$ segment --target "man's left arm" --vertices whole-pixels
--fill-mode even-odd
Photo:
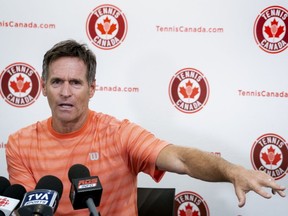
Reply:
[[[286,188],[277,184],[275,180],[270,176],[262,171],[248,170],[241,166],[231,163],[224,159],[211,153],[202,151],[196,148],[190,148],[173,145],[167,145],[159,154],[156,163],[158,169],[181,174],[186,174],[194,178],[211,182],[231,182],[234,186],[236,195],[239,201],[239,207],[245,206],[246,195],[249,191],[253,191],[265,198],[271,198],[272,194],[265,191],[263,187],[271,188],[273,193],[277,192],[280,196],[284,197],[285,195],[284,191]]]

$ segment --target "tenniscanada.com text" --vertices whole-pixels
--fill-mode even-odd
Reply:
[[[126,92],[133,93],[137,93],[141,90],[137,87],[128,87],[112,86],[104,86],[96,85],[96,91],[109,92]]]
[[[56,24],[42,23],[38,23],[31,21],[33,22],[26,22],[14,21],[10,20],[12,21],[1,21],[0,23],[0,27],[5,28],[21,28],[38,29],[54,29],[56,28]]]

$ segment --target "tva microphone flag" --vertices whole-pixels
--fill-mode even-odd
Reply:
[[[15,213],[17,215],[24,216],[35,216],[33,215],[42,216],[52,216],[56,210],[63,191],[63,185],[60,179],[52,175],[48,175],[41,178],[37,184],[34,190],[26,193],[24,197],[20,207]]]
[[[95,205],[95,206],[99,206],[102,194],[103,189],[99,179],[97,176],[90,176],[90,173],[87,167],[83,165],[79,164],[74,164],[69,170],[68,176],[70,181],[71,181],[70,198],[72,205],[75,210],[80,209],[87,208],[87,200],[91,200],[92,199]]]
[[[26,194],[22,202],[22,205],[20,206],[38,205],[46,205],[54,208],[58,198],[58,193],[52,190],[41,189],[37,189],[26,193]]]

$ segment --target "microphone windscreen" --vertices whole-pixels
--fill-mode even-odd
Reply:
[[[70,167],[72,168],[69,169],[68,176],[71,183],[73,178],[74,179],[81,178],[90,177],[90,173],[89,169],[85,166],[81,164],[76,164]]]
[[[20,201],[16,207],[14,208],[18,208],[20,205],[24,197],[26,192],[27,192],[24,186],[23,186],[19,184],[14,184],[10,186],[4,191],[3,196],[4,196],[15,199]]]
[[[58,192],[59,198],[60,199],[62,195],[63,189],[63,185],[61,180],[55,176],[51,175],[46,175],[40,179],[36,185],[35,189],[42,189],[53,190],[57,192]]]
[[[3,195],[3,193],[6,189],[7,188],[11,185],[8,179],[2,176],[0,176],[0,195]]]
[[[26,192],[26,191],[25,187],[19,184],[14,184],[10,186],[4,191],[3,196],[4,196],[16,199],[21,201],[23,198]]]

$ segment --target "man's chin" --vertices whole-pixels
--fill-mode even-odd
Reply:
[[[67,111],[65,112],[59,112],[55,115],[57,119],[57,121],[63,122],[64,123],[68,123],[72,121],[74,121],[72,120],[76,118],[72,116],[74,116],[73,113],[74,112],[69,111],[69,112]]]

